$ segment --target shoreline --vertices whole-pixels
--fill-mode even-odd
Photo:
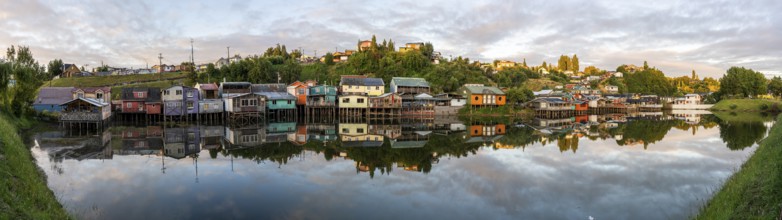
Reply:
[[[763,139],[756,150],[749,159],[742,164],[740,169],[727,180],[702,207],[695,219],[734,219],[738,218],[765,219],[777,219],[781,217],[782,193],[782,124],[776,123],[770,130],[768,137]],[[782,120],[782,114],[777,116],[777,121]]]
[[[53,192],[48,188],[46,175],[37,165],[29,149],[24,143],[20,134],[21,130],[30,126],[30,120],[14,118],[5,114],[0,114],[0,185],[5,186],[0,188],[0,219],[73,219],[59,202]]]

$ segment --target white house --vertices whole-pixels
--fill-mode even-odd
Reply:
[[[618,93],[619,91],[619,87],[617,86],[611,85],[607,85],[606,87],[605,85],[605,89],[607,93]]]

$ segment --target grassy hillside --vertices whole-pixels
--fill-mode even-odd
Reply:
[[[67,213],[58,202],[51,190],[47,187],[45,175],[39,169],[33,161],[30,151],[19,136],[17,127],[23,125],[29,126],[29,122],[0,114],[0,187],[0,219],[70,219]]]
[[[117,86],[135,83],[152,82],[163,80],[182,79],[187,75],[180,72],[176,72],[174,73],[164,73],[160,76],[157,74],[143,74],[129,75],[107,76],[80,77],[62,78],[53,80],[49,83],[45,83],[44,86],[59,87],[88,87],[111,86]]]
[[[540,79],[529,79],[523,83],[522,87],[529,89],[533,91],[538,91],[542,90],[545,86],[547,86],[551,89],[553,89],[557,86],[562,84],[558,82],[553,81],[547,78],[542,78]]]
[[[770,111],[772,106],[776,104],[782,107],[782,101],[778,100],[760,99],[727,99],[719,102],[713,106],[711,110],[716,111],[752,111],[756,112],[763,111]],[[763,110],[762,106],[765,104],[767,108]]]
[[[782,124],[776,123],[771,130],[768,137],[763,141],[753,155],[742,166],[740,170],[731,177],[706,205],[696,219],[776,219],[780,217],[782,201]],[[777,121],[782,120],[782,115],[778,115]]]

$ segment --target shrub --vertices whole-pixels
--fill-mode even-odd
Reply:
[[[761,105],[760,108],[762,110],[767,110],[769,107],[769,105],[765,103]]]
[[[732,108],[732,110],[737,108],[737,105],[736,104],[732,104],[728,107],[730,107],[731,110]]]

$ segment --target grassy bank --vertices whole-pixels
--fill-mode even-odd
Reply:
[[[134,83],[153,82],[163,80],[181,79],[186,77],[186,75],[178,72],[173,73],[163,73],[161,77],[156,74],[142,74],[128,75],[106,76],[78,77],[62,78],[53,80],[49,83],[45,83],[44,86],[61,87],[89,87],[112,86],[116,86]]]
[[[719,102],[712,107],[711,111],[726,111],[749,112],[757,112],[770,111],[775,103],[781,107],[782,107],[782,101],[778,100],[760,99],[727,99]],[[763,107],[765,104],[765,108]]]
[[[58,202],[51,190],[47,187],[45,174],[39,170],[33,159],[29,149],[23,142],[18,133],[20,127],[29,127],[32,123],[26,120],[9,117],[4,114],[0,114],[0,219],[70,219],[67,213]]]
[[[778,123],[772,127],[768,136],[760,145],[754,154],[742,165],[740,170],[731,177],[727,181],[721,189],[706,205],[696,219],[776,219],[780,217],[782,201],[782,124]],[[778,122],[782,119],[782,114],[777,117]]]

